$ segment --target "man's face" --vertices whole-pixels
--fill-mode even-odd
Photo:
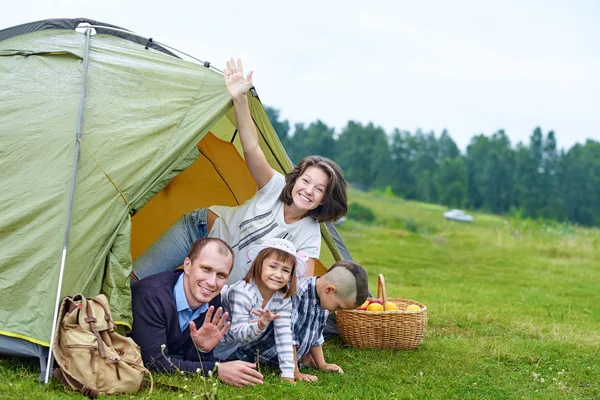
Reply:
[[[227,280],[233,264],[233,260],[231,254],[224,255],[220,253],[217,243],[208,243],[192,261],[187,256],[184,262],[184,290],[188,303],[193,310],[202,304],[207,303],[219,294]]]

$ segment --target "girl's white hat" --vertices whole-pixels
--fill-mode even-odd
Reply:
[[[288,240],[279,238],[270,238],[258,245],[254,245],[248,248],[247,255],[251,263],[255,259],[260,251],[267,248],[275,248],[293,255],[296,259],[296,276],[300,277],[305,275],[307,267],[305,261],[309,258],[301,252],[297,252],[292,242]]]

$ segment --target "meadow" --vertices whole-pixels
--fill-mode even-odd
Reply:
[[[328,340],[324,347],[326,359],[341,366],[345,375],[306,370],[318,376],[318,383],[281,384],[276,371],[261,367],[266,376],[265,385],[246,388],[235,388],[195,376],[155,374],[155,392],[150,396],[143,390],[134,398],[173,399],[200,399],[209,396],[225,399],[598,399],[600,395],[600,231],[552,222],[534,221],[475,213],[473,224],[444,221],[442,206],[406,201],[393,196],[352,191],[349,200],[373,209],[377,220],[369,224],[349,219],[338,228],[353,256],[369,273],[371,290],[376,292],[377,274],[385,275],[388,296],[416,300],[427,305],[429,319],[425,339],[417,349],[406,351],[360,350],[345,346],[339,339]],[[56,381],[46,387],[37,383],[38,361],[0,357],[0,398],[76,399],[85,397],[64,390]]]

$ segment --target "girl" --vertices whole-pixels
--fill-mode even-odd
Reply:
[[[246,360],[247,356],[242,352],[237,352],[238,348],[259,340],[267,330],[273,329],[273,341],[262,342],[261,352],[276,352],[282,379],[294,382],[294,358],[291,327],[292,296],[296,294],[296,277],[303,275],[306,269],[305,263],[296,252],[292,243],[286,239],[270,238],[261,244],[250,247],[247,253],[252,264],[244,279],[233,285],[225,287],[222,292],[222,304],[231,316],[231,327],[212,353],[216,359],[226,360],[243,359],[254,363],[254,360]]]
[[[197,209],[184,215],[162,235],[159,239],[134,261],[133,268],[134,275],[139,279],[160,272],[178,267],[189,252],[191,245],[196,239],[207,236],[220,238],[230,245],[234,252],[234,266],[227,283],[236,283],[246,275],[250,265],[241,254],[252,245],[259,244],[269,238],[284,238],[292,242],[298,251],[303,251],[307,256],[307,275],[313,275],[315,259],[319,257],[321,241],[319,222],[334,222],[347,213],[346,185],[341,168],[334,162],[321,156],[310,156],[305,158],[285,177],[274,170],[268,163],[259,145],[257,132],[250,113],[247,92],[252,86],[252,71],[244,77],[241,59],[227,61],[224,73],[226,85],[233,101],[241,141],[247,166],[258,187],[257,195],[238,207],[214,206],[204,209]]]

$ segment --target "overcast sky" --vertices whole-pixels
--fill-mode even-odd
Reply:
[[[445,127],[463,151],[473,135],[482,133],[489,135],[503,128],[514,143],[526,141],[535,127],[555,131],[559,147],[568,148],[589,138],[600,141],[600,1],[428,1],[322,1],[306,0],[296,2],[248,0],[203,1],[108,0],[89,2],[80,0],[32,1],[14,1],[0,15],[0,29],[41,19],[84,17],[120,26],[222,67],[229,56],[242,56],[246,68],[255,71],[254,82],[263,103],[281,110],[282,117],[293,123],[320,120],[340,131],[349,119],[381,125],[389,134],[393,129],[434,131],[438,135]]]

